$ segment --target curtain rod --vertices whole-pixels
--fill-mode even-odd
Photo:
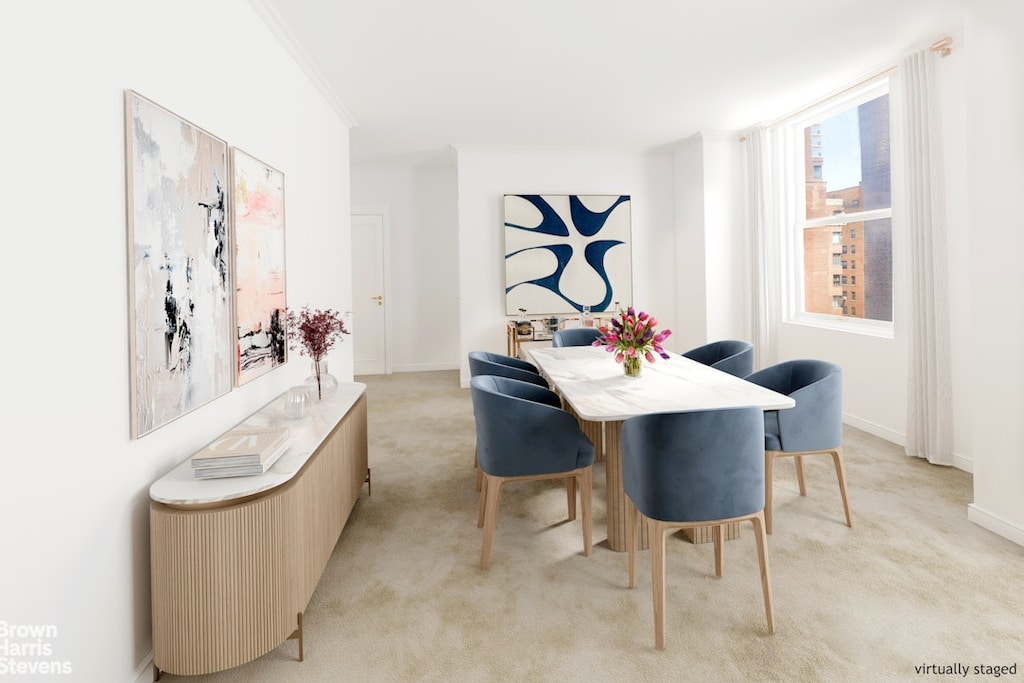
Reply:
[[[808,104],[795,111],[770,121],[764,125],[769,127],[774,126],[797,117],[835,98],[857,89],[874,80],[898,68],[896,64],[890,64],[871,73],[846,86],[841,89]]]
[[[841,89],[785,115],[770,121],[757,127],[768,127],[775,126],[794,118],[823,104],[828,101],[858,88],[896,69],[897,65],[893,63],[879,69],[863,77]],[[938,53],[941,58],[950,55],[953,42],[951,37],[947,36],[930,45],[930,50]],[[741,135],[740,142],[745,141],[747,135]]]
[[[940,57],[946,57],[951,53],[952,49],[953,39],[947,36],[929,46],[931,50],[938,53]]]

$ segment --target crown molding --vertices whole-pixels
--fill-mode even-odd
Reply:
[[[321,93],[345,125],[350,129],[356,127],[357,123],[339,96],[324,77],[286,25],[277,12],[267,0],[248,0],[249,4],[291,56],[313,84]]]
[[[599,146],[547,145],[483,144],[469,143],[471,144],[452,144],[448,147],[458,153],[515,153],[538,154],[548,153],[570,155],[589,155],[630,156],[646,154],[657,149],[628,145],[603,147]]]

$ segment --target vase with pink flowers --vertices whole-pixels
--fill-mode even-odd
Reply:
[[[614,353],[615,362],[623,364],[625,375],[629,377],[639,377],[641,368],[641,359],[653,364],[656,359],[656,354],[667,360],[669,356],[662,344],[671,334],[671,330],[656,331],[657,318],[645,312],[637,312],[632,306],[625,310],[620,309],[618,317],[612,318],[609,324],[598,327],[602,335],[593,342],[593,346],[604,347],[610,353]]]

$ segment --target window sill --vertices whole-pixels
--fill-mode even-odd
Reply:
[[[803,326],[890,339],[894,339],[894,326],[892,322],[875,321],[839,316],[803,313],[784,319],[785,323]]]

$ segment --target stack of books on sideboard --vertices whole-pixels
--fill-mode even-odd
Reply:
[[[265,473],[288,448],[290,443],[290,433],[288,429],[258,428],[239,426],[227,432],[192,456],[191,465],[196,479],[207,479],[257,475]]]

